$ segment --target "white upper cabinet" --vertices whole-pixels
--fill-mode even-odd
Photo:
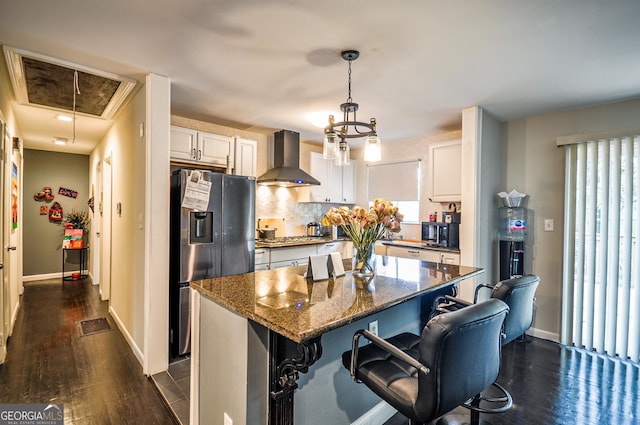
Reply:
[[[461,140],[447,141],[449,142],[436,143],[429,145],[430,157],[430,168],[431,172],[429,181],[430,189],[430,200],[434,202],[461,202],[461,181],[462,145]]]
[[[171,131],[170,154],[171,159],[192,163],[221,167],[229,169],[234,167],[234,138],[175,126],[171,126]]]
[[[235,137],[235,161],[234,174],[237,175],[256,177],[257,159],[257,141],[245,139],[239,137]]]
[[[331,203],[346,203],[350,204],[355,202],[354,186],[354,166],[355,162],[351,160],[351,165],[347,166],[336,166],[333,160],[328,160],[323,158],[321,153],[312,152],[310,158],[310,174],[315,178],[321,182],[320,186],[311,186],[311,197],[310,201],[314,202]]]
[[[197,160],[203,162],[216,165],[227,168],[232,168],[234,163],[234,139],[231,137],[202,132],[198,132],[198,146],[199,150]]]
[[[173,159],[178,159],[191,161],[195,160],[197,153],[197,131],[179,127],[171,126],[170,153],[170,157]]]

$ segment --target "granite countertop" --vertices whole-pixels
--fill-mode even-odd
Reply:
[[[411,259],[377,256],[376,261],[376,275],[364,289],[354,280],[350,271],[338,278],[314,282],[303,277],[307,266],[289,267],[191,282],[191,287],[214,302],[264,326],[295,342],[307,340],[440,287],[456,283],[465,278],[480,274],[484,269],[429,262]]]
[[[270,242],[264,242],[259,239],[255,239],[255,244],[256,248],[274,248],[291,247],[307,245],[313,245],[331,243],[331,242],[348,241],[348,238],[344,238],[332,239],[329,237],[314,237],[313,239],[305,240],[300,240],[284,242],[280,243]]]
[[[385,245],[396,246],[411,248],[426,249],[454,253],[460,253],[460,249],[442,247],[430,244],[420,241],[411,240],[391,239],[381,240],[380,242]]]

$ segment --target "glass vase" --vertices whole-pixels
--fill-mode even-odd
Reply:
[[[359,246],[354,244],[352,263],[352,274],[356,277],[373,277],[375,269],[375,253],[374,244],[367,244]]]

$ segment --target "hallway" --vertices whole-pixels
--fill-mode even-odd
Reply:
[[[65,424],[175,424],[172,414],[166,406],[152,381],[142,374],[142,368],[114,322],[108,313],[108,303],[100,301],[98,287],[92,285],[88,279],[63,283],[61,278],[34,282],[25,282],[20,309],[12,337],[8,340],[8,352],[6,364],[0,365],[0,403],[64,403]],[[84,333],[81,321],[105,317],[111,329],[92,332],[86,326]]]

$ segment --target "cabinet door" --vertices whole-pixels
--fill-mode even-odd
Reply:
[[[315,202],[329,202],[330,197],[329,190],[330,183],[329,178],[329,167],[332,163],[332,161],[324,159],[320,153],[312,152],[310,154],[310,174],[321,183],[320,185],[310,187],[310,201]]]
[[[318,245],[317,249],[319,255],[328,254],[335,252],[340,252],[342,255],[343,244],[347,242],[335,241],[337,242],[332,242],[320,245]]]
[[[197,131],[175,126],[171,126],[170,147],[170,158],[175,159],[192,161],[196,160],[197,150]]]
[[[449,264],[458,265],[460,264],[460,256],[459,254],[447,253],[443,253],[441,256],[441,262],[445,264]]]
[[[329,192],[328,194],[329,202],[334,203],[342,203],[343,201],[342,172],[345,167],[341,166],[337,166],[333,160],[327,160],[328,166],[328,188]]]
[[[317,254],[317,245],[307,245],[305,246],[289,247],[279,248],[275,248],[271,249],[271,258],[270,256],[272,267],[274,263],[295,261],[300,262],[303,258],[305,265],[309,256]]]
[[[235,159],[234,174],[238,175],[256,177],[257,157],[257,142],[252,140],[244,139],[237,137],[235,139]]]
[[[222,167],[229,168],[233,167],[234,161],[234,139],[230,137],[202,132],[198,132],[198,141],[197,160],[201,162]]]
[[[270,249],[268,248],[256,248],[255,251],[255,266],[257,271],[259,265],[266,265],[268,270],[268,266],[270,261]]]
[[[423,250],[401,247],[391,246],[387,246],[387,256],[393,256],[402,258],[406,258],[421,259],[421,251]]]
[[[461,201],[461,172],[462,146],[461,139],[449,142],[437,143],[429,145],[431,170],[430,181],[430,200],[434,202],[457,202]]]
[[[355,161],[352,160],[349,166],[342,167],[342,203],[355,203],[355,188],[354,181],[355,165]]]

